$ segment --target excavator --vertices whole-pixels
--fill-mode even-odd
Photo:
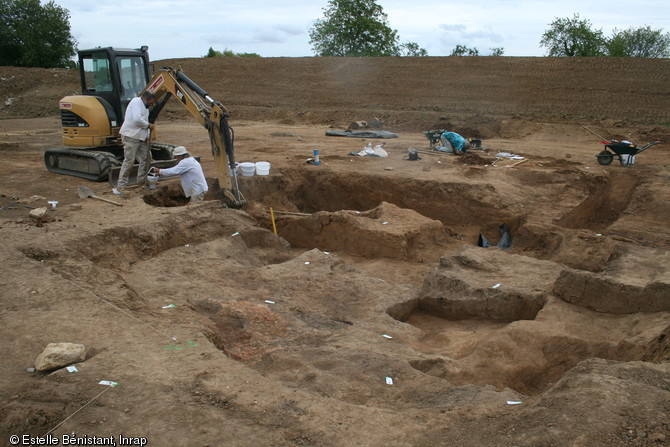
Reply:
[[[228,123],[229,111],[180,70],[167,67],[160,69],[150,78],[148,47],[143,46],[137,49],[127,49],[104,47],[78,51],[78,56],[82,94],[63,97],[59,102],[63,143],[66,147],[47,149],[44,155],[45,165],[49,171],[61,174],[71,175],[94,181],[109,181],[113,186],[118,176],[123,157],[123,148],[119,131],[124,119],[127,106],[131,99],[145,91],[150,91],[156,95],[156,104],[150,109],[149,122],[154,123],[169,99],[174,96],[199,122],[208,132],[220,187],[227,205],[239,208],[247,202],[239,190],[234,155],[234,133]],[[161,143],[152,143],[150,167],[166,168],[176,164],[171,152],[178,145]],[[136,182],[138,165],[134,165],[129,183]]]

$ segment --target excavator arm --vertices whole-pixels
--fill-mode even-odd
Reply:
[[[240,207],[244,205],[246,201],[240,191],[235,167],[234,148],[234,134],[228,123],[228,110],[219,102],[213,99],[199,86],[181,71],[170,68],[163,68],[157,72],[149,82],[144,90],[154,93],[156,97],[156,103],[150,112],[149,121],[154,122],[170,98],[174,96],[198,121],[209,133],[212,155],[214,159],[220,187],[224,194],[227,201],[231,206]]]

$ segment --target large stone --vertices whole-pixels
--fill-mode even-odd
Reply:
[[[48,371],[70,365],[74,363],[85,361],[85,346],[82,344],[68,343],[49,343],[42,353],[38,356],[35,362],[35,368],[39,371]]]
[[[39,222],[46,220],[48,212],[48,208],[46,207],[40,207],[30,211],[29,216],[30,214],[30,217]]]

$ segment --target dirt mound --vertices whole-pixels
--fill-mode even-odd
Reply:
[[[490,159],[482,156],[476,153],[468,153],[462,156],[460,160],[463,164],[467,165],[471,165],[484,166],[491,163],[496,159]]]
[[[433,251],[436,245],[444,242],[447,236],[442,224],[438,221],[426,218],[415,212],[383,202],[377,207],[364,212],[356,211],[320,212],[308,217],[289,216],[278,221],[279,231],[293,246],[309,248],[317,247],[324,250],[340,250],[353,255],[375,258],[384,257],[408,260],[421,259],[422,253],[428,248]]]

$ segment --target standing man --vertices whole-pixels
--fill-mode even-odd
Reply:
[[[451,149],[451,152],[458,154],[462,154],[467,151],[470,147],[470,143],[464,138],[460,135],[454,132],[446,131],[440,137],[442,144],[447,150]]]
[[[139,166],[137,176],[138,183],[141,184],[145,182],[147,169],[146,170],[147,159],[151,144],[151,132],[155,125],[148,122],[149,114],[149,109],[156,103],[156,98],[153,93],[146,91],[139,97],[133,98],[128,104],[126,111],[125,118],[120,130],[124,147],[124,160],[121,167],[118,180],[117,185],[113,190],[114,194],[118,195],[122,193],[128,182],[131,169],[137,159]]]
[[[181,185],[186,197],[189,198],[191,203],[199,202],[203,201],[208,188],[207,182],[200,164],[196,159],[191,157],[184,146],[178,146],[173,151],[173,157],[178,161],[177,165],[171,168],[164,169],[152,168],[154,173],[160,176],[167,176],[180,175]]]

